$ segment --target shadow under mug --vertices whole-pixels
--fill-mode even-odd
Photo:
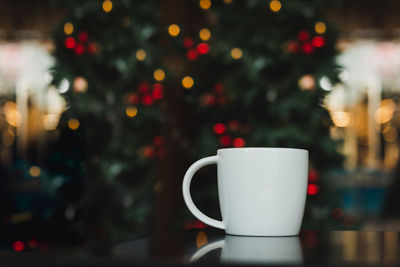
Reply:
[[[303,257],[300,240],[298,236],[290,237],[258,237],[236,236],[227,235],[224,239],[205,245],[196,251],[190,258],[190,262],[195,262],[199,260],[208,253],[216,249],[222,248],[220,260],[226,263],[246,263],[269,264],[303,264]]]
[[[303,149],[285,148],[263,148],[235,148],[219,149],[216,156],[207,157],[199,160],[190,166],[184,177],[182,187],[184,200],[189,210],[201,221],[211,226],[222,229],[228,234],[250,236],[287,236],[298,235],[302,221],[306,198],[308,171],[308,151]],[[198,169],[209,164],[217,164],[218,195],[221,209],[222,221],[215,220],[202,213],[194,204],[190,194],[190,184],[193,176]]]

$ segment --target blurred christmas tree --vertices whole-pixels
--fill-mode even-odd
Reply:
[[[305,2],[300,0],[280,1],[197,0],[149,1],[108,0],[102,1],[54,1],[56,5],[68,7],[69,13],[62,25],[56,29],[54,36],[56,45],[55,56],[58,64],[54,67],[56,82],[67,99],[69,108],[65,113],[60,127],[85,132],[87,142],[86,179],[87,197],[87,221],[95,233],[125,232],[123,225],[137,232],[147,230],[152,209],[151,204],[155,192],[155,204],[153,217],[158,229],[169,227],[180,213],[182,204],[180,186],[184,171],[189,163],[203,156],[213,155],[219,147],[280,146],[305,148],[310,151],[311,168],[308,206],[328,205],[333,199],[325,192],[330,190],[317,180],[327,169],[340,164],[341,158],[336,149],[336,143],[329,137],[330,115],[322,106],[326,85],[337,80],[334,65],[336,34],[321,16],[319,9],[328,1],[314,0]],[[203,193],[205,200],[210,196],[209,183],[205,183]],[[305,224],[312,214],[307,212]],[[206,169],[203,176],[210,176]]]

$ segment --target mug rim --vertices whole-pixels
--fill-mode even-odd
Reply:
[[[308,150],[299,148],[281,147],[242,147],[238,148],[232,147],[234,148],[222,148],[217,150],[218,152],[221,151],[238,150],[292,150],[303,151],[308,152]]]

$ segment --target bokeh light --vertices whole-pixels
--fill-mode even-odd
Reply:
[[[325,38],[321,36],[315,36],[312,40],[312,45],[315,47],[323,47],[325,44]]]
[[[65,22],[64,29],[64,33],[67,35],[69,35],[73,33],[74,29],[74,27],[72,23],[68,22],[66,24]]]
[[[209,52],[209,45],[205,43],[201,43],[197,45],[196,50],[198,54],[205,54]]]
[[[76,41],[75,38],[71,37],[67,37],[64,42],[64,46],[69,49],[73,49],[76,45]]]
[[[226,4],[231,4],[232,2],[232,0],[224,0],[222,1]]]
[[[47,114],[42,117],[42,125],[45,130],[55,130],[58,124],[59,120],[59,115],[57,114]]]
[[[316,195],[319,191],[319,187],[315,184],[309,184],[307,188],[307,191],[308,195]]]
[[[243,54],[241,49],[239,48],[233,48],[231,51],[231,57],[234,59],[239,59],[241,58]]]
[[[162,69],[158,69],[154,71],[153,76],[156,81],[163,81],[165,78],[165,73]]]
[[[168,28],[168,32],[171,36],[175,37],[175,36],[179,35],[180,31],[180,27],[176,24],[171,24]]]
[[[146,51],[143,49],[138,49],[136,53],[136,56],[137,60],[142,61],[146,58]]]
[[[137,110],[136,106],[130,105],[132,106],[128,106],[126,109],[126,114],[128,117],[132,117],[131,118],[136,116],[138,112],[138,108]]]
[[[112,10],[113,6],[112,1],[108,0],[105,0],[102,5],[103,11],[108,13],[109,12]]]
[[[203,10],[207,10],[208,9],[211,7],[211,1],[209,0],[200,0],[199,5]]]
[[[326,24],[323,22],[317,22],[314,27],[316,33],[321,34],[325,33],[326,29]]]
[[[86,79],[80,76],[79,76],[75,78],[73,84],[73,88],[75,92],[82,93],[86,91],[88,87],[88,83]]]
[[[77,130],[79,128],[80,124],[79,120],[75,118],[70,118],[72,119],[69,119],[68,123],[68,127],[72,130]]]
[[[388,127],[385,127],[382,133],[383,133],[383,137],[386,142],[393,142],[397,140],[398,133],[396,128],[391,126],[386,126]]]
[[[209,29],[205,28],[204,28],[200,30],[199,35],[200,39],[204,41],[206,41],[210,39],[211,35],[211,33]]]
[[[238,148],[239,147],[244,147],[245,145],[245,140],[242,138],[234,138],[233,141],[233,146]]]
[[[15,251],[20,252],[24,250],[25,248],[25,244],[21,241],[15,241],[12,245],[12,249]]]
[[[213,127],[213,129],[214,133],[219,134],[221,134],[225,133],[226,129],[226,126],[224,124],[220,123],[216,123]]]
[[[278,0],[273,0],[272,2],[271,0],[269,7],[272,10],[270,11],[277,12],[281,9],[282,5],[280,1]]]
[[[37,177],[40,176],[41,172],[41,171],[40,167],[36,166],[31,166],[29,170],[29,174],[33,177]]]
[[[182,84],[184,88],[189,89],[192,87],[193,87],[194,83],[194,82],[193,78],[189,76],[185,76],[182,80]]]
[[[8,101],[10,102],[6,102],[3,108],[5,114],[6,120],[8,124],[14,127],[17,127],[21,125],[22,121],[22,116],[18,110],[17,109],[16,103]]]
[[[396,105],[393,100],[389,99],[386,99],[382,101],[379,108],[375,111],[374,118],[377,123],[382,124],[383,124],[391,120],[393,117],[396,106]]]
[[[348,127],[352,125],[354,120],[352,114],[348,112],[342,111],[333,111],[331,115],[333,123],[338,127]]]
[[[313,90],[315,87],[315,80],[313,76],[309,74],[306,74],[301,77],[298,82],[298,86],[303,90]]]

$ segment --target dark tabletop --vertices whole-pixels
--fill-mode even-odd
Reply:
[[[14,266],[29,266],[33,262],[37,266],[82,266],[158,266],[162,265],[169,266],[190,263],[205,265],[206,264],[248,265],[259,264],[288,265],[323,265],[332,266],[345,264],[350,265],[400,265],[400,240],[399,232],[336,231],[302,231],[299,236],[291,237],[250,237],[225,235],[222,231],[211,229],[192,229],[175,234],[158,238],[146,238],[105,246],[98,244],[86,245],[78,248],[53,250],[45,252],[37,251],[21,253],[8,251],[0,251],[0,266],[9,266],[4,263]]]

